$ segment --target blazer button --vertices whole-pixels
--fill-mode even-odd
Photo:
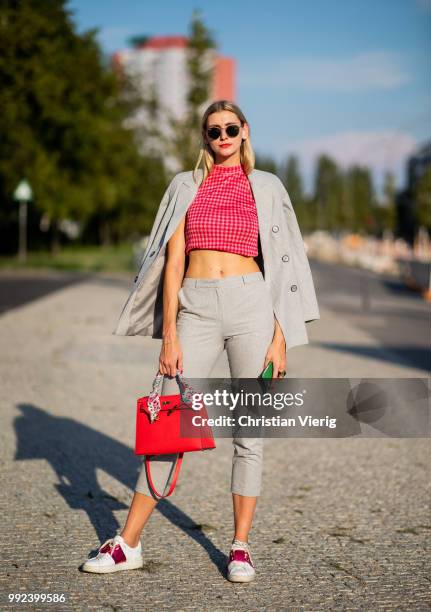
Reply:
[[[272,227],[272,231],[275,233],[279,231],[279,226],[275,225]]]
[[[134,280],[135,284],[138,279],[138,275],[137,275]]]
[[[155,251],[152,251],[149,256],[152,257],[155,253]]]
[[[282,261],[286,262],[289,261],[289,256],[286,254],[282,256]]]
[[[295,291],[297,290],[297,286],[296,285],[292,285],[291,287],[291,291]]]

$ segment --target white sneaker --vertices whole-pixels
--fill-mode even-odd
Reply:
[[[254,579],[256,574],[250,552],[249,546],[246,544],[239,545],[234,543],[231,548],[227,570],[227,579],[232,582],[250,582]]]
[[[140,541],[136,547],[128,546],[121,535],[118,534],[113,538],[108,539],[99,549],[98,554],[94,557],[88,559],[82,566],[83,571],[95,573],[108,573],[130,569],[137,569],[143,566],[142,546]]]

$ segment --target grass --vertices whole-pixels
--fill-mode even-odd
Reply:
[[[14,270],[34,268],[62,270],[117,272],[128,272],[136,270],[132,246],[127,243],[116,246],[68,246],[62,247],[58,254],[53,254],[49,251],[41,251],[28,253],[26,262],[20,262],[16,256],[0,256],[0,270]]]

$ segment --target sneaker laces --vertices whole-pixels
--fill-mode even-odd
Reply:
[[[231,546],[231,551],[230,555],[236,550],[240,550],[245,552],[245,561],[236,560],[232,560],[231,562],[250,565],[254,568],[254,566],[250,551],[249,543],[244,542],[234,539]]]

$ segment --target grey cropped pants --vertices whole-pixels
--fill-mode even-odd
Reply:
[[[178,295],[179,309],[177,320],[177,333],[183,353],[183,374],[185,378],[208,378],[221,353],[226,349],[231,378],[257,378],[263,368],[266,352],[272,340],[274,331],[274,316],[270,291],[265,282],[263,274],[259,271],[242,275],[233,275],[218,279],[204,279],[184,278]],[[233,438],[233,453],[231,483],[231,492],[247,496],[260,496],[263,452],[263,438]],[[151,463],[151,473],[156,489],[166,495],[171,482],[178,454],[152,456]],[[146,478],[144,456],[135,491],[155,497]],[[179,389],[175,377],[164,376],[161,395],[178,393]]]

